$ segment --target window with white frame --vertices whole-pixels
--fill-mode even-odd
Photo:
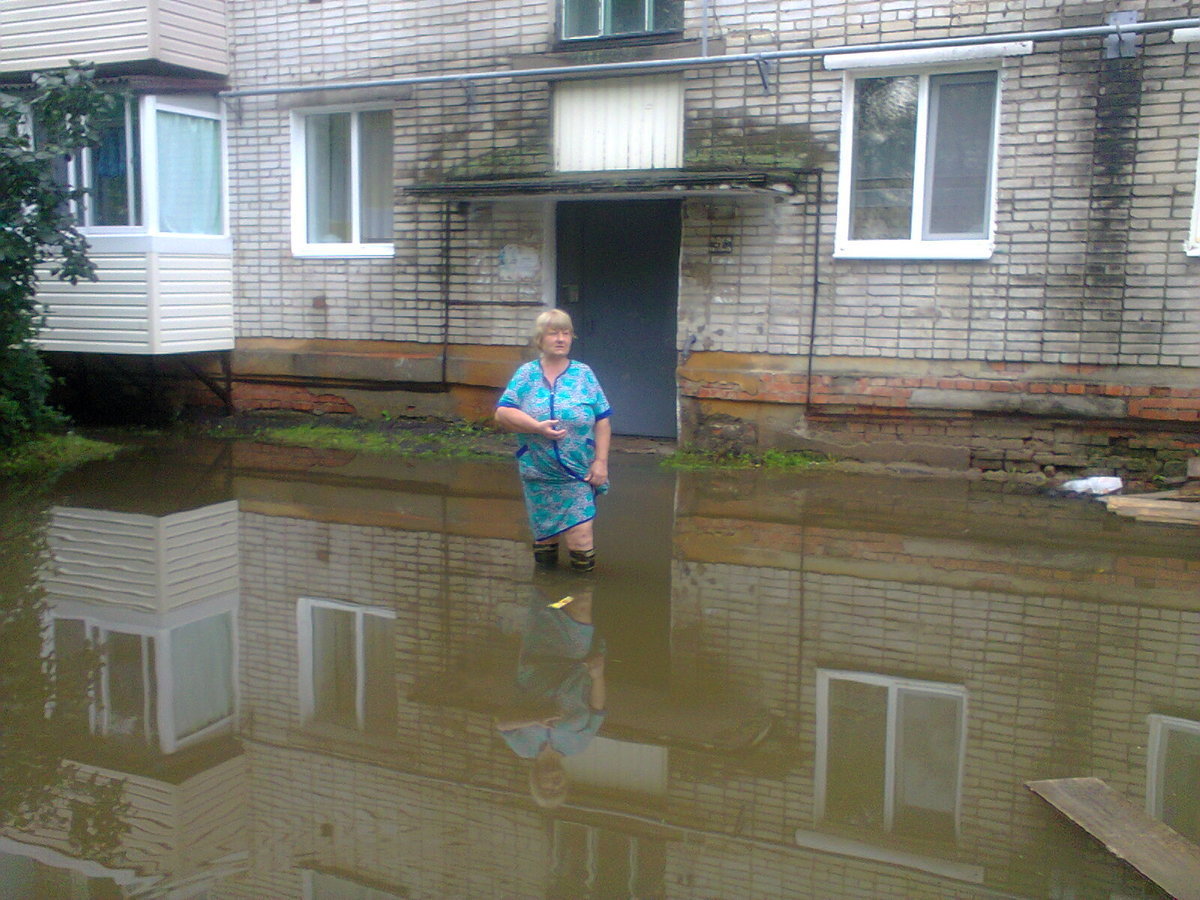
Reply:
[[[1192,841],[1200,841],[1200,722],[1160,715],[1150,715],[1150,738],[1148,747],[1147,812]]]
[[[393,168],[392,113],[388,110],[308,111],[294,114],[292,135],[293,249],[297,255],[320,256],[389,256],[393,254]]]
[[[94,618],[54,617],[52,631],[57,676],[63,696],[91,697],[88,715],[90,732],[109,738],[149,745],[168,753],[229,729],[236,711],[234,636],[234,613],[227,612],[170,627],[112,626]],[[92,684],[83,663],[92,647],[99,653],[99,666]]]
[[[99,123],[99,144],[59,164],[58,175],[67,186],[87,192],[76,204],[75,213],[85,234],[161,234],[216,237],[225,233],[222,121],[217,98],[199,95],[149,95],[129,98]],[[40,130],[35,122],[35,141]]]
[[[819,670],[817,686],[817,820],[862,829],[952,840],[958,836],[966,724],[966,692],[963,687],[859,672]]]
[[[564,40],[609,37],[618,37],[680,31],[682,27],[682,0],[562,0],[561,10],[562,36]]]
[[[298,620],[301,667],[300,685],[302,713],[306,721],[324,723],[374,734],[391,734],[395,729],[397,704],[394,658],[394,611],[328,599],[301,598],[298,605]]]
[[[892,70],[846,73],[840,169],[836,255],[847,257],[874,258],[986,258],[992,253],[999,85],[999,70],[992,68],[973,71],[899,72]]]

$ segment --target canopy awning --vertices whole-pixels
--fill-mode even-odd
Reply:
[[[560,199],[617,197],[624,198],[680,198],[690,196],[790,196],[797,192],[802,172],[771,170],[741,170],[705,171],[674,169],[570,173],[519,178],[462,180],[418,184],[407,187],[407,193],[416,197],[447,200]]]

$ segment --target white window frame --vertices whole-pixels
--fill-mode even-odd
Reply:
[[[643,27],[640,31],[616,32],[605,30],[603,24],[611,21],[611,7],[614,0],[599,0],[601,28],[597,33],[566,36],[563,32],[567,21],[567,7],[574,0],[558,0],[560,38],[565,42],[594,40],[604,38],[619,39],[658,34],[672,33],[665,28],[655,27],[651,21],[654,15],[655,0],[640,0],[644,4]],[[679,0],[680,6],[684,0]]]
[[[199,253],[222,252],[230,249],[229,224],[229,185],[227,131],[224,107],[215,95],[145,94],[131,99],[125,107],[126,148],[132,154],[131,126],[132,106],[136,104],[139,126],[137,147],[139,162],[138,170],[126,172],[131,186],[136,182],[136,194],[141,225],[86,225],[87,216],[78,209],[78,203],[88,203],[88,197],[76,202],[76,214],[82,223],[79,229],[99,252],[137,252],[152,249],[168,252]],[[221,189],[220,205],[221,215],[220,231],[216,234],[194,234],[161,231],[159,220],[159,185],[157,115],[159,111],[205,119],[218,122]],[[80,188],[89,186],[93,153],[82,154],[79,162],[81,181],[76,178],[75,166],[69,168],[70,188]]]
[[[989,259],[995,251],[995,225],[1001,100],[1003,95],[1003,70],[998,61],[984,60],[950,66],[860,68],[847,66],[843,83],[843,112],[841,125],[836,230],[834,256],[840,258],[882,259]],[[931,240],[920,237],[926,201],[926,172],[930,118],[929,90],[930,76],[963,73],[996,71],[996,90],[992,127],[991,165],[988,175],[988,209],[986,215],[986,235],[981,238]],[[851,239],[849,235],[853,173],[855,109],[855,82],[861,78],[899,77],[916,76],[919,82],[914,168],[913,207],[909,238],[891,239]]]
[[[968,711],[968,696],[965,686],[946,683],[916,680],[864,672],[827,669],[817,669],[815,781],[815,823],[820,823],[825,817],[827,784],[828,746],[830,720],[829,695],[830,683],[835,680],[852,681],[885,688],[887,692],[884,797],[884,830],[891,834],[894,824],[895,806],[899,695],[900,690],[951,698],[959,701],[961,713],[959,723],[957,765],[955,776],[955,807],[953,815],[955,838],[961,833],[962,789],[965,766]]]
[[[351,209],[351,227],[357,235],[361,227],[361,181],[359,170],[360,113],[394,110],[390,106],[372,105],[347,106],[306,108],[293,110],[290,117],[291,147],[291,213],[292,252],[294,256],[316,258],[385,258],[395,256],[394,242],[364,242],[360,241],[315,243],[308,240],[307,230],[308,206],[306,186],[307,182],[306,121],[310,116],[348,113],[352,115],[350,162],[351,167],[350,182],[352,186]]]
[[[99,646],[113,633],[140,637],[143,655],[144,722],[148,725],[153,719],[158,735],[158,747],[166,755],[234,729],[240,709],[238,619],[235,597],[222,597],[194,604],[163,616],[150,617],[140,612],[96,614],[85,605],[57,604],[51,615],[46,641],[47,650],[53,650],[54,622],[58,620],[81,621],[87,640]],[[228,715],[188,735],[176,736],[174,709],[175,688],[172,668],[173,636],[181,627],[221,615],[228,615],[230,624],[233,707]],[[89,725],[92,734],[107,735],[110,727],[109,680],[108,664],[100,667],[95,697],[89,707]],[[152,673],[145,662],[145,652],[150,640],[154,642],[155,665]],[[156,706],[151,706],[149,686],[154,683]]]
[[[1187,238],[1184,249],[1188,256],[1200,256],[1200,158],[1198,158],[1195,182],[1193,209]]]
[[[1183,732],[1200,737],[1200,721],[1196,721],[1156,714],[1147,716],[1149,728],[1149,737],[1147,752],[1146,810],[1149,815],[1162,822],[1163,808],[1163,780],[1165,776],[1165,757],[1170,731]]]
[[[327,598],[301,597],[297,603],[297,630],[299,657],[299,680],[298,691],[302,720],[307,724],[313,722],[315,714],[313,627],[313,610],[319,608],[352,613],[355,617],[355,703],[356,725],[360,731],[366,731],[365,710],[366,661],[364,657],[364,622],[366,615],[393,620],[397,618],[395,610]]]

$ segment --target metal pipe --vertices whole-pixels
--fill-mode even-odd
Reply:
[[[871,52],[979,45],[1024,41],[1033,42],[1166,31],[1200,27],[1200,18],[1189,18],[1044,30],[1037,31],[886,42],[868,45],[849,45],[724,55],[533,68],[409,76],[397,78],[310,85],[296,85],[243,89],[221,92],[220,96],[227,98],[411,85],[460,83],[476,81],[538,79],[558,76],[567,77],[591,74],[651,70],[674,70],[710,65],[724,65],[844,55]]]
[[[701,56],[705,58],[709,57],[709,17],[711,0],[705,0],[702,4],[701,39]]]

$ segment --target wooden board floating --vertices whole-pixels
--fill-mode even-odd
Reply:
[[[1200,494],[1189,484],[1186,488],[1176,490],[1135,495],[1111,495],[1098,498],[1105,503],[1110,511],[1120,515],[1134,517],[1140,520],[1173,524],[1200,525]]]
[[[1130,864],[1145,876],[1178,900],[1200,900],[1200,848],[1126,799],[1097,778],[1079,777],[1025,782],[1026,786],[1091,835],[1101,841],[1111,853]]]

